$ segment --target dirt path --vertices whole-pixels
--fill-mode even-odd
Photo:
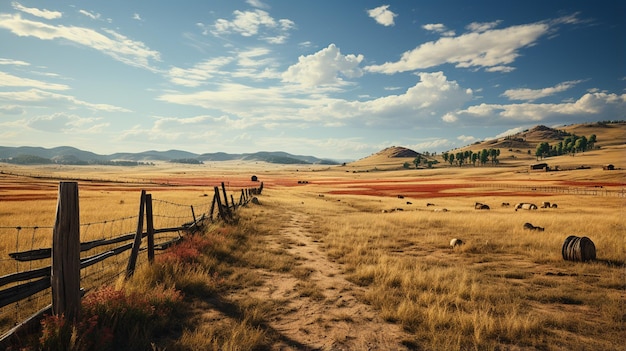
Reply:
[[[289,220],[270,243],[274,248],[283,247],[301,263],[300,269],[310,274],[305,279],[296,279],[293,274],[262,271],[265,283],[250,293],[256,298],[283,301],[273,320],[269,321],[269,326],[292,342],[280,342],[273,347],[274,350],[300,350],[304,349],[313,350],[407,350],[402,344],[403,334],[399,326],[385,322],[370,307],[359,302],[356,297],[363,289],[346,280],[339,264],[328,260],[325,254],[309,229],[313,224],[306,214],[291,211]],[[302,294],[307,288],[313,292]],[[307,285],[304,290],[301,284]]]

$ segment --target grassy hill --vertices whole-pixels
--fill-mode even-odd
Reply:
[[[448,151],[452,154],[469,150],[475,153],[485,149],[500,149],[499,167],[518,167],[525,170],[530,164],[538,162],[535,153],[538,144],[545,142],[554,145],[568,136],[576,135],[580,137],[595,134],[597,140],[594,149],[574,155],[567,155],[548,157],[540,161],[564,168],[589,167],[601,168],[605,164],[613,164],[618,168],[626,168],[626,161],[623,157],[626,153],[626,122],[607,123],[603,122],[593,122],[595,123],[575,124],[558,128],[552,128],[540,125],[518,133],[495,139],[486,140]],[[350,171],[394,170],[403,169],[403,163],[408,162],[413,169],[413,161],[418,153],[409,149],[393,146],[354,162],[350,163],[346,166]],[[452,167],[444,161],[441,153],[435,156],[426,156],[422,155],[425,159],[437,162],[433,167],[438,168]],[[463,167],[472,167],[470,164]]]

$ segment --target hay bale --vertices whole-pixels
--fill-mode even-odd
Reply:
[[[585,262],[596,259],[596,250],[595,245],[592,240],[587,237],[580,237],[572,235],[566,238],[563,244],[562,249],[562,255],[564,260],[574,261],[579,262]]]

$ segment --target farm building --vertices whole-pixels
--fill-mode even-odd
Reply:
[[[549,171],[550,168],[549,167],[547,163],[538,163],[536,164],[531,164],[530,166],[530,170],[533,171]]]

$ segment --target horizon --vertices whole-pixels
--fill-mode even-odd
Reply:
[[[254,153],[268,150],[332,160],[357,160],[396,144],[420,152],[440,152],[515,133],[539,124],[551,127],[607,120],[621,120],[626,109],[626,77],[619,54],[624,40],[624,24],[620,16],[626,5],[615,1],[528,2],[511,4],[504,9],[487,0],[469,3],[458,0],[424,4],[390,1],[290,3],[252,0],[223,3],[190,2],[184,8],[168,3],[110,1],[105,3],[80,4],[64,1],[42,5],[35,1],[14,1],[0,4],[0,41],[12,50],[0,55],[0,139],[5,146],[37,145],[44,148],[68,146],[102,155],[177,150],[198,154],[222,152],[230,154]]]

